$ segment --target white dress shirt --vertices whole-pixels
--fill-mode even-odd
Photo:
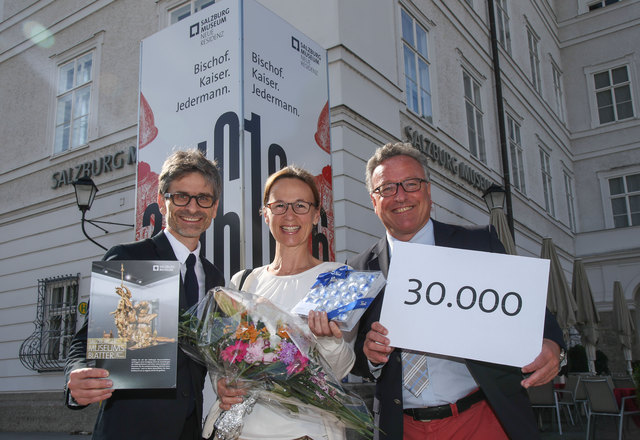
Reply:
[[[199,301],[205,296],[205,272],[200,257],[200,249],[201,245],[199,241],[197,247],[192,253],[187,247],[171,234],[169,230],[165,228],[164,232],[167,237],[176,256],[181,265],[181,274],[183,281],[186,273],[186,260],[191,253],[195,254],[196,260],[195,266],[194,268],[198,282],[199,297]]]
[[[429,384],[419,397],[415,396],[403,386],[403,408],[426,407],[442,405],[454,402],[468,394],[478,387],[466,365],[464,359],[427,353],[427,366],[429,374]],[[408,242],[428,245],[435,245],[433,222],[431,220]],[[391,258],[394,245],[398,240],[387,233],[387,238]],[[426,262],[424,270],[428,270],[428,262]],[[442,329],[443,333],[448,330]]]

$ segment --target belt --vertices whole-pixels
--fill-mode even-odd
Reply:
[[[404,413],[412,417],[417,421],[430,421],[436,419],[443,419],[453,415],[453,406],[457,407],[457,412],[460,413],[469,409],[472,405],[486,399],[481,389],[478,390],[460,399],[452,404],[443,405],[423,408],[412,408],[403,410]]]

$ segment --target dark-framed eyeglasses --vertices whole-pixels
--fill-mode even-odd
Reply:
[[[281,201],[276,201],[269,203],[265,205],[274,215],[281,215],[285,214],[290,205],[294,213],[299,214],[307,214],[312,206],[316,206],[317,204],[305,201],[299,200],[294,202],[288,203]]]
[[[420,178],[411,178],[405,180],[401,182],[392,182],[383,184],[379,186],[373,190],[374,193],[378,193],[381,197],[388,197],[396,195],[398,190],[398,187],[401,186],[405,192],[416,192],[420,190],[423,182],[425,183],[429,182],[427,180]]]
[[[170,199],[172,203],[176,206],[182,207],[189,205],[192,199],[195,199],[198,206],[202,208],[209,208],[213,206],[215,202],[214,196],[205,194],[191,195],[180,192],[174,193],[165,193],[164,196],[165,199]]]

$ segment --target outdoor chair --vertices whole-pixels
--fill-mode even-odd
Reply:
[[[541,409],[548,408],[555,409],[554,413],[557,421],[559,434],[562,435],[562,429],[560,417],[560,412],[558,400],[558,397],[554,390],[554,386],[552,382],[547,382],[549,383],[539,386],[526,388],[528,393],[532,408],[537,409]],[[542,423],[541,413],[539,411],[538,415],[539,425],[543,424]]]
[[[597,416],[606,416],[619,417],[618,430],[618,440],[622,440],[623,421],[625,415],[640,414],[640,410],[629,411],[625,411],[625,404],[627,399],[635,399],[635,396],[631,396],[623,397],[619,406],[617,402],[611,385],[607,378],[593,379],[582,379],[581,381],[584,385],[588,400],[587,431],[587,440],[590,438],[591,418]]]
[[[581,404],[584,416],[587,417],[587,397],[586,392],[584,386],[583,380],[596,377],[593,373],[569,373],[568,377],[574,377],[578,378],[576,389],[574,393],[574,400],[576,403],[576,405]]]
[[[623,375],[615,376],[615,374],[612,378],[614,386],[614,388],[636,388],[636,385],[632,378],[628,375]]]
[[[572,425],[576,425],[573,416],[572,408],[575,409],[579,417],[578,403],[576,401],[575,397],[580,380],[580,376],[573,375],[566,378],[564,389],[554,389],[558,396],[558,401],[559,405],[567,410]]]

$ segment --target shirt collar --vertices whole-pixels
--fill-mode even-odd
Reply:
[[[418,231],[408,242],[426,245],[435,245],[435,239],[433,223],[431,219],[429,219],[425,226]],[[401,241],[390,235],[387,230],[387,240],[389,244],[390,255],[394,254],[393,253],[393,249],[395,242]]]
[[[168,239],[175,254],[178,261],[182,264],[184,264],[190,253],[195,254],[197,260],[199,260],[200,250],[201,244],[202,243],[198,242],[196,249],[192,252],[182,243],[174,236],[171,233],[168,229],[165,229],[164,232]]]

